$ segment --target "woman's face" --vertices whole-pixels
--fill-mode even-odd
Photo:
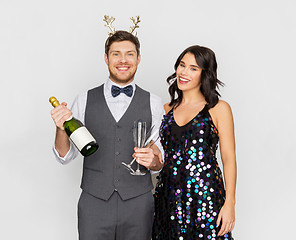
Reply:
[[[181,60],[178,67],[176,71],[177,81],[177,85],[178,87],[181,91],[198,90],[200,89],[201,81],[201,76],[202,70],[197,64],[194,55],[188,51]]]

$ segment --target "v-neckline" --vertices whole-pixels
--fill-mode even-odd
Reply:
[[[185,124],[181,126],[177,123],[174,116],[174,112],[172,108],[172,116],[174,121],[177,126],[181,128],[186,126],[192,122],[206,107],[207,105],[206,103],[203,108],[189,121]]]

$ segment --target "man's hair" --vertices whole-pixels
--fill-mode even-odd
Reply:
[[[107,55],[108,56],[109,51],[110,47],[114,42],[129,41],[135,44],[136,49],[138,57],[140,53],[140,43],[137,37],[130,33],[126,31],[116,31],[112,36],[108,37],[105,43],[105,52]]]

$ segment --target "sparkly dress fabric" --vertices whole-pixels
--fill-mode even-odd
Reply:
[[[160,130],[161,142],[165,152],[165,164],[159,175],[155,191],[155,215],[153,229],[153,240],[203,240],[207,239],[216,240],[229,240],[233,239],[230,233],[218,237],[219,228],[216,227],[216,221],[220,210],[224,203],[225,195],[224,185],[221,171],[219,167],[215,156],[219,140],[217,128],[214,125],[206,105],[190,122],[183,126],[178,126],[174,119],[172,109],[164,118]]]

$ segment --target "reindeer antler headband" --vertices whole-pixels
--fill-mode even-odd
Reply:
[[[113,25],[111,24],[114,22],[115,18],[111,16],[110,18],[108,15],[104,15],[104,17],[103,21],[107,22],[106,23],[104,26],[108,27],[110,30],[109,34],[108,32],[109,37],[113,35],[116,31]],[[130,28],[130,33],[134,35],[135,36],[137,36],[137,32],[134,31],[138,28],[139,28],[140,18],[139,16],[134,17],[136,18],[132,17],[130,19],[133,24]]]

